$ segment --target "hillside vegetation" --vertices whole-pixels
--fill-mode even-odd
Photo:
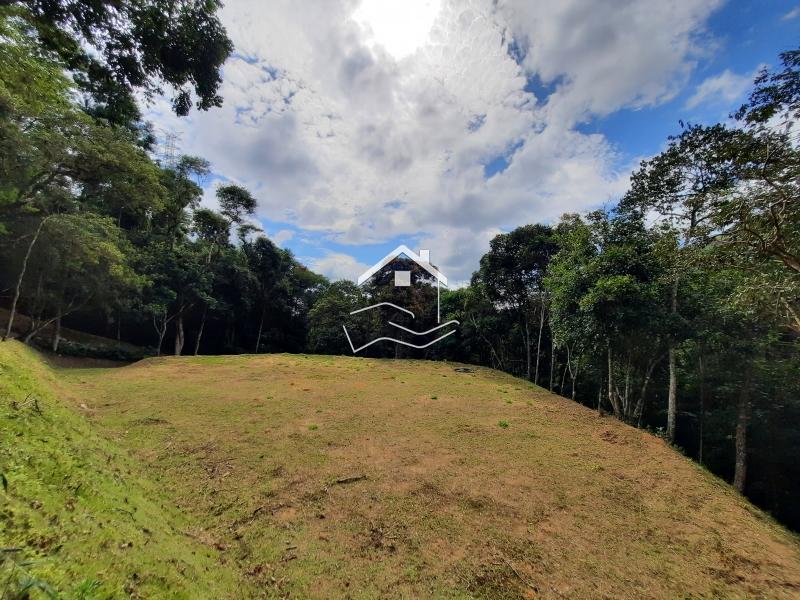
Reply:
[[[68,598],[219,598],[230,594],[236,575],[219,567],[218,552],[183,534],[193,528],[188,519],[176,510],[172,501],[156,486],[145,480],[141,466],[122,449],[105,439],[83,416],[81,407],[64,402],[65,394],[52,370],[43,364],[35,353],[18,342],[0,343],[0,471],[4,485],[0,493],[0,599],[54,596]]]
[[[31,571],[65,592],[97,579],[107,596],[263,597],[642,598],[793,598],[800,594],[800,546],[797,539],[729,487],[654,437],[500,372],[481,368],[472,373],[455,372],[453,364],[296,355],[148,359],[121,369],[77,369],[52,372],[19,344],[3,344],[2,469],[9,481],[3,512],[2,546],[18,546],[35,561]],[[31,390],[38,394],[43,415],[21,402]]]

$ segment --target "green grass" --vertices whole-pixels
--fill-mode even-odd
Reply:
[[[18,552],[6,552],[0,572],[0,597],[13,599],[28,580],[41,584],[34,593],[44,597],[43,588],[65,598],[158,597],[181,598],[219,598],[229,596],[237,577],[219,565],[216,552],[183,534],[195,527],[156,486],[145,480],[141,468],[125,452],[99,434],[76,409],[64,403],[55,377],[33,352],[16,342],[0,343],[0,467],[8,486],[0,495],[0,548],[20,548]]]
[[[453,364],[305,355],[272,355],[151,359],[123,368],[49,371],[20,345],[0,345],[3,373],[28,373],[0,405],[5,436],[7,419],[20,450],[2,450],[0,469],[9,475],[8,501],[16,526],[0,529],[1,545],[18,545],[38,564],[32,572],[71,598],[101,582],[89,597],[128,597],[127,585],[136,581],[139,597],[444,598],[793,598],[800,587],[800,546],[795,538],[723,483],[694,465],[657,438],[502,373],[478,367],[475,373],[454,373]],[[39,385],[46,419],[27,408],[11,409],[7,398],[21,399]],[[59,540],[43,549],[38,542],[52,529]],[[20,523],[37,518],[28,534]],[[74,503],[73,511],[52,508]],[[69,521],[80,511],[80,526]]]

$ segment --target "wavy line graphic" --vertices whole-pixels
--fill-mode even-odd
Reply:
[[[410,314],[412,318],[416,318],[413,312],[407,309],[401,307],[395,304],[388,302],[382,302],[370,306],[355,310],[350,312],[350,315],[369,310],[382,306],[386,305],[394,308],[404,312]]]
[[[354,354],[375,343],[382,341],[391,341],[403,345],[419,349],[422,349],[428,347],[437,342],[451,335],[457,331],[455,329],[437,338],[426,344],[420,345],[412,344],[404,341],[389,337],[383,337],[377,338],[355,349],[345,325],[343,325],[343,328],[349,343]]]
[[[418,332],[393,322],[389,320],[389,324],[412,334],[420,336],[425,335],[442,328],[453,323],[460,324],[458,320],[452,320],[445,323],[423,332]]]

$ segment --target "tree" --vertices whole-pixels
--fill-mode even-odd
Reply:
[[[161,234],[173,244],[182,238],[190,230],[190,220],[189,209],[196,209],[202,197],[203,192],[200,182],[210,173],[210,165],[208,161],[200,157],[184,155],[179,158],[174,166],[168,167],[162,170],[162,183],[167,191],[166,198],[162,209],[156,220]]]
[[[131,268],[128,260],[129,248],[123,234],[111,219],[89,214],[55,215],[47,221],[40,234],[45,243],[37,246],[30,260],[33,278],[28,296],[31,300],[29,304],[30,325],[24,341],[28,342],[41,331],[52,323],[56,324],[54,348],[58,348],[60,324],[64,317],[91,304],[102,306],[106,299],[119,291],[135,291],[143,282]]]
[[[366,303],[365,291],[351,281],[337,281],[325,287],[309,312],[309,327],[308,346],[310,351],[323,354],[350,354],[351,350],[344,335],[342,325],[347,322],[350,311]],[[350,334],[358,339],[364,339],[368,336],[368,331],[354,331]]]
[[[190,111],[193,93],[198,111],[222,105],[218,90],[221,81],[220,68],[232,51],[232,45],[216,14],[221,4],[218,0],[122,0],[114,2],[99,0],[0,0],[0,7],[13,6],[16,15],[26,20],[42,49],[55,54],[72,74],[78,87],[86,96],[89,112],[117,124],[126,125],[139,121],[139,112],[133,96],[138,91],[149,97],[162,93],[165,86],[173,90],[172,106],[177,115],[186,115]]]
[[[794,49],[780,54],[780,58],[783,68],[780,72],[771,73],[765,67],[760,71],[754,83],[754,89],[751,93],[747,102],[737,111],[735,118],[757,128],[765,127],[777,116],[783,116],[785,125],[791,127],[792,123],[800,117],[800,49]]]
[[[11,335],[17,307],[30,258],[51,215],[71,213],[95,206],[128,206],[142,214],[160,206],[163,190],[158,181],[158,171],[143,151],[132,143],[130,133],[96,124],[68,102],[70,88],[57,63],[42,56],[26,34],[19,21],[3,13],[0,17],[0,32],[10,43],[0,44],[0,130],[3,134],[0,139],[0,235],[12,221],[16,229],[16,243],[26,243],[26,250],[20,257],[9,318],[3,339]]]
[[[647,161],[631,176],[631,188],[620,203],[621,211],[633,211],[644,214],[651,210],[660,215],[666,223],[675,228],[681,238],[680,250],[673,269],[671,297],[671,310],[674,322],[679,319],[680,288],[680,273],[683,266],[692,263],[696,247],[704,245],[714,227],[712,206],[715,200],[724,196],[736,180],[736,166],[729,160],[720,160],[719,148],[735,145],[740,134],[720,124],[711,127],[689,126],[679,136],[672,138],[666,151]],[[677,412],[677,358],[679,339],[674,334],[670,338],[668,352],[670,377],[669,386],[667,438],[674,442]]]
[[[158,353],[162,350],[163,341],[170,324],[174,324],[175,333],[174,342],[174,355],[181,355],[185,342],[185,316],[192,307],[202,302],[208,302],[211,283],[211,275],[206,263],[206,254],[203,247],[187,241],[171,245],[167,241],[153,242],[142,250],[143,258],[142,269],[147,273],[149,281],[144,298],[143,308],[151,318],[159,338]]]
[[[241,225],[245,217],[254,215],[257,205],[257,201],[248,190],[240,186],[231,184],[219,187],[215,193],[220,204],[220,213],[225,216],[232,225]]]
[[[577,215],[564,215],[554,230],[560,248],[551,261],[548,273],[544,280],[544,284],[549,293],[550,301],[549,325],[553,336],[553,351],[557,346],[568,349],[569,360],[579,361],[583,351],[597,348],[602,336],[595,321],[581,308],[580,301],[590,284],[586,279],[586,266],[596,259],[598,250],[592,231],[588,224]]]
[[[257,238],[245,248],[250,268],[253,274],[257,291],[256,302],[259,312],[257,333],[253,352],[258,353],[261,346],[261,340],[265,322],[270,305],[275,303],[279,297],[285,296],[288,291],[288,282],[286,276],[291,264],[291,255],[285,250],[278,248],[268,239],[262,236]]]
[[[214,284],[219,276],[218,269],[218,259],[228,244],[230,233],[230,223],[225,217],[209,209],[199,209],[193,212],[193,230],[197,236],[199,245],[205,249],[205,263],[209,271],[211,282],[209,292],[202,305],[202,314],[195,341],[194,355],[198,355],[209,310],[216,310],[220,305],[216,300],[213,290]]]
[[[588,222],[575,215],[565,215],[555,229],[560,250],[552,259],[545,284],[551,295],[551,327],[557,344],[565,348],[567,353],[565,372],[569,371],[574,385],[578,372],[585,367],[588,353],[605,354],[607,365],[606,371],[607,399],[616,417],[639,424],[652,371],[661,359],[665,322],[664,284],[662,279],[663,265],[659,251],[659,236],[645,229],[642,219],[629,215],[621,215],[611,218],[599,211],[590,215]],[[640,385],[638,395],[634,394],[636,380]]]
[[[551,229],[543,225],[527,225],[516,229],[509,233],[496,236],[490,243],[490,251],[481,258],[480,267],[474,279],[474,283],[481,282],[492,302],[509,306],[517,316],[522,328],[523,345],[525,352],[526,377],[538,384],[542,331],[545,320],[546,301],[542,284],[550,258],[557,251]],[[539,310],[539,329],[537,346],[535,371],[531,370],[532,354],[531,320],[535,310]]]

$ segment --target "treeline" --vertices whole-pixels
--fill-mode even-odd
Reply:
[[[305,314],[324,280],[298,263],[288,251],[276,247],[249,221],[257,202],[247,190],[231,183],[216,188],[220,212],[198,207],[210,166],[203,158],[188,156],[154,158],[154,136],[149,125],[143,122],[133,94],[151,94],[169,87],[175,91],[173,105],[177,114],[218,105],[219,69],[232,48],[215,14],[217,3],[151,1],[130,3],[22,2],[0,9],[0,249],[0,285],[9,314],[2,337],[20,332],[21,338],[60,350],[60,327],[66,318],[72,327],[148,347],[147,353],[302,351],[306,341]],[[127,357],[122,349],[103,349],[112,356]],[[89,55],[83,50],[88,43],[98,51]]]
[[[442,294],[443,320],[459,319],[458,334],[413,355],[463,361],[503,369],[636,426],[656,431],[795,529],[800,529],[800,426],[800,153],[794,124],[800,116],[800,50],[782,54],[782,70],[760,73],[749,100],[727,123],[710,126],[686,125],[661,154],[643,163],[632,176],[630,189],[617,206],[583,215],[566,214],[554,225],[528,225],[495,237],[467,287]],[[311,309],[309,347],[314,352],[350,352],[339,330],[352,305],[382,298],[379,280],[362,289],[345,281],[331,285]],[[429,285],[409,300],[423,316],[435,306],[435,292]],[[362,339],[385,335],[385,324],[368,323]],[[367,355],[395,356],[396,347],[368,347]]]

